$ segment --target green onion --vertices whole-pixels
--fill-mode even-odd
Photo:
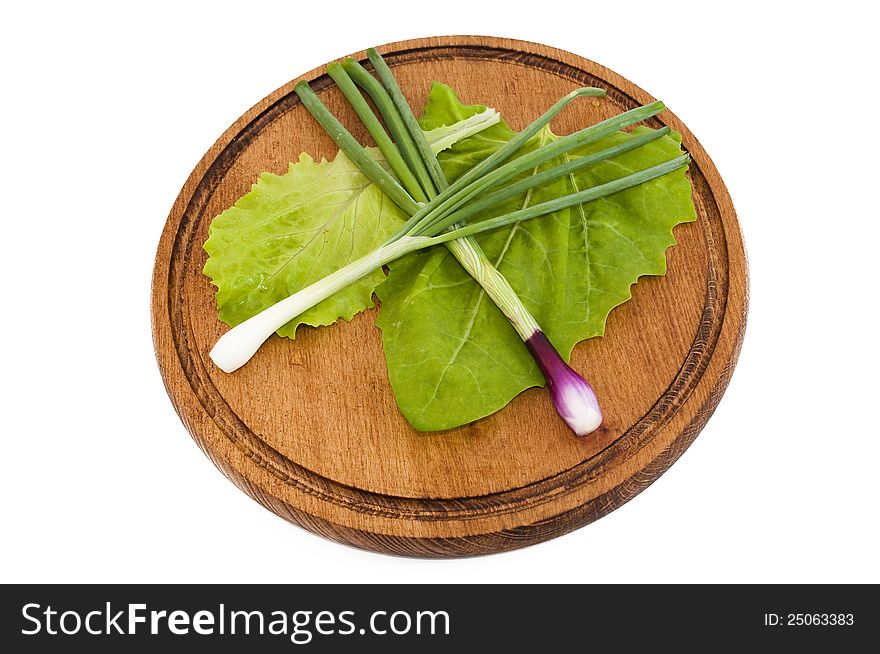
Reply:
[[[546,336],[537,321],[527,309],[502,273],[490,262],[473,236],[465,236],[444,243],[472,277],[478,282],[515,329],[546,379],[549,392],[559,415],[579,437],[595,431],[601,424],[602,415],[597,396],[591,385],[565,362]],[[448,182],[436,157],[384,59],[372,48],[368,55],[409,131],[436,187],[442,191],[448,188]],[[639,146],[666,133],[662,132],[647,138],[632,139],[623,147],[609,148],[601,152],[553,169],[545,174],[532,176],[531,184],[513,184],[514,194],[505,194],[506,189],[493,194],[467,216],[461,210],[454,214],[458,219],[450,230],[463,226],[470,215],[476,215],[495,203],[562,175]],[[474,205],[468,205],[464,210],[471,210]],[[436,220],[443,218],[441,213]]]
[[[467,271],[479,282],[520,335],[545,377],[558,413],[579,436],[597,429],[603,420],[596,396],[590,384],[564,362],[502,274],[489,261],[473,237],[482,232],[531,219],[614,194],[688,165],[687,154],[598,186],[472,224],[466,221],[502,202],[558,178],[646,144],[669,133],[669,127],[635,136],[620,144],[554,166],[496,190],[491,190],[519,175],[662,111],[665,106],[658,102],[632,110],[579,131],[506,162],[575,97],[605,95],[600,89],[585,88],[569,93],[497,151],[449,185],[434,152],[443,148],[428,142],[391,71],[378,52],[371,48],[367,54],[380,78],[381,84],[353,59],[329,66],[328,70],[378,146],[395,176],[388,173],[327,109],[305,82],[294,87],[304,105],[356,166],[411,218],[381,247],[253,317],[224,334],[210,354],[220,368],[230,373],[245,363],[274,331],[327,297],[402,255],[433,245],[445,244]],[[478,117],[462,128],[469,134],[498,121],[496,114]],[[356,87],[363,89],[371,97],[394,140],[386,131]],[[437,138],[454,138],[444,134]]]

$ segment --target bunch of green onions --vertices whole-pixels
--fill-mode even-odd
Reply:
[[[548,382],[548,387],[559,414],[578,436],[588,434],[600,426],[602,418],[596,395],[590,384],[565,363],[505,278],[487,258],[473,236],[481,232],[541,216],[616,193],[677,170],[689,163],[687,154],[613,181],[483,221],[467,222],[492,207],[547,182],[641,146],[670,132],[668,128],[651,131],[587,156],[572,159],[508,185],[503,184],[555,158],[660,113],[665,107],[660,101],[631,110],[507,161],[576,97],[605,95],[603,89],[581,88],[566,95],[510,141],[450,184],[387,64],[373,48],[367,52],[379,80],[353,59],[329,65],[328,72],[361,119],[389,166],[390,172],[380,165],[318,99],[307,83],[301,82],[294,89],[307,109],[361,172],[410,217],[382,246],[234,327],[219,339],[209,355],[220,368],[229,373],[244,365],[271,334],[298,315],[376,269],[408,253],[442,243],[485,290],[519,334]],[[371,98],[388,130],[374,114],[359,88]]]

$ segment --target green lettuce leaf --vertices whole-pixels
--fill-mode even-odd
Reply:
[[[251,191],[214,219],[204,248],[210,254],[203,271],[218,288],[217,299],[220,318],[233,326],[375,249],[398,228],[406,216],[340,152],[333,160],[316,162],[305,153],[283,176],[263,172]],[[279,335],[293,338],[299,324],[315,326],[332,324],[340,317],[350,320],[356,313],[372,306],[373,289],[385,279],[383,272],[378,270],[315,306],[278,330]]]
[[[499,410],[525,389],[545,382],[517,334],[485,293],[442,246],[414,253],[391,264],[388,279],[376,290],[383,306],[377,322],[382,331],[389,377],[402,413],[419,430],[443,430],[471,422]],[[696,217],[684,169],[635,188],[561,212],[479,235],[478,241],[527,306],[564,358],[568,359],[576,342],[602,334],[610,310],[630,298],[630,286],[642,275],[663,275],[666,270],[665,250],[675,242],[671,228]],[[594,186],[680,155],[680,137],[665,136],[645,146],[540,187],[485,214],[488,218]],[[503,122],[460,142],[439,157],[450,182],[497,149],[515,134]],[[424,130],[459,121],[483,110],[482,105],[463,106],[449,86],[434,84],[421,124]],[[629,133],[620,132],[566,156],[577,157],[611,146],[650,128],[640,127]],[[534,137],[524,152],[557,138],[548,128]],[[532,174],[562,161],[550,161]]]
[[[333,161],[316,162],[304,152],[283,176],[263,172],[251,191],[212,221],[204,248],[209,256],[203,271],[217,287],[217,302],[220,320],[234,326],[380,246],[407,217],[340,151]],[[279,335],[294,338],[299,325],[321,326],[331,324],[340,318],[349,320],[357,313],[373,306],[372,293],[385,277],[381,270],[377,270],[302,314],[278,330]],[[468,115],[469,120],[455,121],[425,134],[433,150],[438,152],[500,118],[492,109]],[[370,154],[384,164],[377,148],[367,148]]]

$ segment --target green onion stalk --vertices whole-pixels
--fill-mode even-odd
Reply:
[[[640,107],[577,132],[504,163],[571,101],[578,97],[604,95],[604,90],[589,88],[578,89],[560,99],[550,109],[493,154],[449,185],[434,152],[444,146],[429,143],[385,62],[374,49],[368,54],[381,83],[352,59],[328,67],[328,74],[334,79],[377,144],[391,171],[386,171],[329,111],[304,81],[295,88],[304,105],[353,163],[411,218],[378,249],[288,297],[226,332],[209,354],[219,367],[229,373],[244,365],[271,334],[298,315],[367,274],[408,253],[443,243],[487,293],[521,337],[548,383],[548,390],[561,417],[580,436],[599,428],[602,418],[596,395],[590,384],[563,360],[505,278],[487,258],[473,236],[482,232],[538,217],[622,191],[688,165],[687,154],[607,183],[474,224],[467,220],[509,198],[564,175],[642,145],[667,133],[669,128],[657,130],[587,156],[567,161],[513,184],[497,188],[505,182],[552,159],[663,111],[662,102]],[[371,97],[391,135],[386,132],[357,88]],[[493,123],[489,120],[473,120],[473,131]]]
[[[399,166],[391,165],[392,170],[416,199],[426,195],[429,201],[436,200],[438,193],[448,189],[450,184],[389,67],[377,51],[371,48],[367,53],[381,84],[358,63],[349,57],[342,66],[334,64],[327,70],[366,126],[388,161],[413,161],[413,176],[398,172]],[[502,273],[493,265],[473,236],[464,236],[444,243],[450,252],[469,274],[479,283],[488,296],[505,315],[532,355],[545,378],[558,413],[578,435],[585,435],[597,429],[602,420],[598,399],[591,385],[565,362],[546,336],[535,318],[523,303]],[[369,119],[376,119],[354,84],[361,87],[370,97],[395,138],[392,144],[387,133]],[[468,216],[456,215],[457,220],[446,231],[464,226]],[[483,207],[490,207],[508,198],[500,196],[483,203]],[[599,88],[583,94],[605,95]],[[395,142],[405,155],[399,156]],[[480,207],[470,215],[479,213]]]

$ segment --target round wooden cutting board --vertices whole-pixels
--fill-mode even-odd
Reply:
[[[282,174],[301,151],[330,158],[337,148],[308,115],[292,90],[296,81],[308,79],[321,98],[351,129],[360,123],[321,67],[293,80],[258,103],[227,130],[201,160],[185,184],[167,220],[157,252],[152,289],[152,323],[158,363],[170,398],[191,435],[216,466],[250,496],[285,519],[333,540],[381,552],[432,557],[483,554],[525,546],[563,534],[607,514],[643,490],[682,454],[710,417],[729,381],[743,337],[747,299],[747,274],[742,240],[732,203],[710,158],[686,127],[668,111],[648,123],[669,125],[683,134],[683,144],[694,160],[690,168],[699,220],[674,229],[679,244],[668,251],[669,273],[664,277],[643,277],[633,288],[633,299],[611,312],[605,336],[581,343],[574,351],[573,365],[594,384],[606,413],[603,428],[586,438],[576,439],[556,414],[545,389],[530,389],[494,415],[464,427],[436,434],[415,432],[398,412],[390,386],[374,309],[321,329],[302,328],[296,342],[272,336],[248,365],[230,375],[217,369],[207,354],[228,327],[217,318],[214,288],[202,272],[210,220],[248,191],[262,170]],[[486,37],[461,36],[413,40],[380,47],[414,108],[423,107],[432,79],[451,84],[464,102],[494,106],[515,129],[521,129],[564,94],[582,85],[606,88],[607,98],[573,102],[553,123],[554,132],[564,134],[655,99],[619,75],[577,55],[533,43]],[[353,130],[363,143],[367,134]]]

